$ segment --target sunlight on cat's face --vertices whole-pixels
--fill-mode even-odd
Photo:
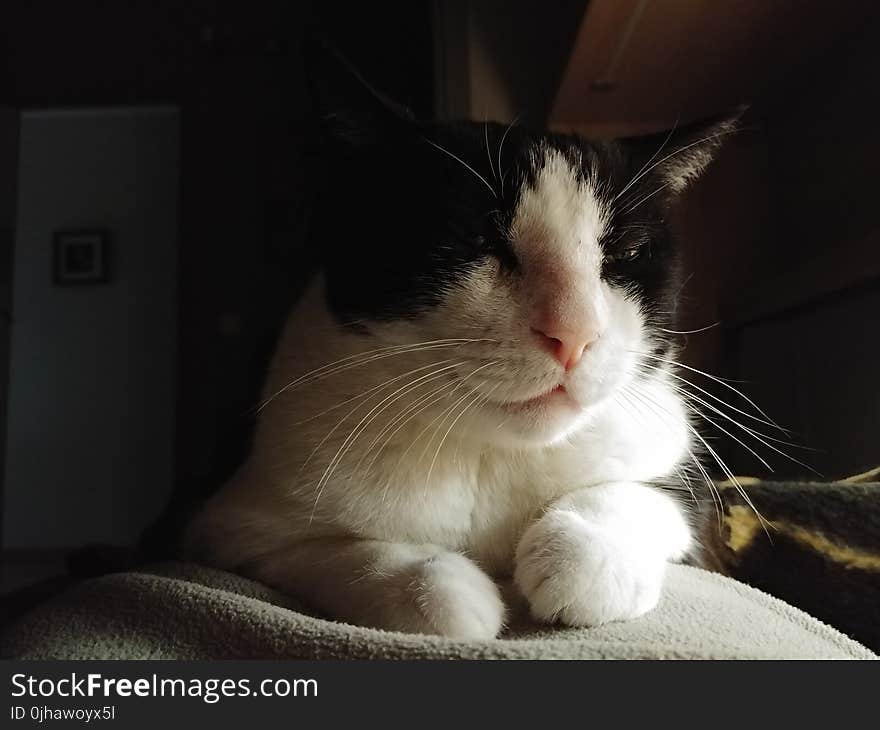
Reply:
[[[662,154],[673,136],[606,142],[494,123],[421,123],[395,117],[380,131],[350,135],[317,226],[329,314],[341,327],[351,322],[352,347],[412,346],[441,341],[444,349],[431,361],[424,352],[399,353],[385,378],[437,364],[439,380],[455,381],[440,403],[415,412],[419,418],[433,418],[437,409],[448,409],[437,422],[473,439],[518,446],[554,444],[586,425],[607,403],[630,408],[628,384],[667,359],[673,342],[678,255],[665,219],[670,202],[708,163],[720,137],[732,129],[730,119],[710,128],[678,129],[677,153]]]
[[[512,271],[492,256],[475,263],[462,276],[445,286],[440,302],[417,317],[392,323],[374,323],[369,329],[388,343],[425,342],[454,338],[468,339],[456,349],[451,376],[458,379],[463,421],[475,437],[488,441],[546,444],[558,441],[588,422],[591,412],[608,397],[625,398],[624,385],[635,374],[636,354],[646,348],[641,306],[632,294],[603,275],[603,266],[609,264],[599,242],[608,235],[611,218],[607,200],[600,199],[593,182],[558,151],[545,150],[530,184],[522,186],[505,232],[516,264]]]

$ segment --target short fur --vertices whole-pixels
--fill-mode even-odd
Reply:
[[[508,125],[419,123],[371,90],[332,56],[321,67],[318,96],[338,105],[325,111],[331,133],[332,185],[323,198],[311,243],[322,252],[322,268],[288,320],[270,370],[251,456],[232,480],[207,504],[188,531],[188,553],[214,565],[236,570],[308,600],[318,609],[339,619],[387,629],[483,639],[500,633],[506,610],[495,581],[511,575],[538,620],[590,625],[638,616],[657,604],[666,562],[683,556],[693,544],[683,507],[662,488],[691,455],[693,430],[669,374],[677,276],[677,251],[663,218],[674,196],[703,169],[733,122],[725,120],[647,139],[600,143]],[[567,370],[552,348],[571,337],[587,338],[583,355]]]

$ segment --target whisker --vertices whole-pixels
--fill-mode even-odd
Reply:
[[[650,193],[644,196],[633,205],[631,205],[622,211],[623,216],[634,211],[645,202],[654,196],[678,181],[671,180],[659,186]]]
[[[754,415],[740,409],[685,378],[669,370],[661,370],[655,366],[645,365],[649,369],[663,373],[677,380],[683,384],[692,387],[713,400],[723,405],[731,410],[756,422],[774,428],[780,428],[774,423],[760,418]],[[760,432],[756,432],[768,439],[780,443],[797,448],[808,448],[767,435]],[[673,383],[668,384],[679,392],[688,395],[694,395],[680,386],[678,386]],[[786,431],[781,429],[787,435],[791,435]]]
[[[685,398],[692,399],[733,423],[758,439],[762,438],[781,445],[813,452],[817,452],[820,450],[803,445],[783,440],[769,435],[738,422],[727,414],[698,396],[677,385],[670,383],[669,385]],[[718,398],[686,380],[684,382],[709,396],[726,407],[751,419],[766,425],[774,425],[740,410],[723,400]],[[806,468],[811,469],[807,464],[800,464]],[[668,375],[673,375],[667,372]]]
[[[456,367],[463,363],[451,364],[436,372],[421,376],[410,383],[396,390],[373,407],[358,423],[345,439],[328,465],[318,482],[316,489],[317,493],[311,514],[309,523],[310,525],[314,517],[318,502],[323,491],[339,464],[367,425],[371,422],[369,417],[395,396],[403,391],[405,394],[421,381],[431,378],[441,377],[441,373]]]
[[[767,537],[773,541],[767,528],[772,526],[757,509],[745,490],[736,477],[717,453],[698,433],[695,429],[691,429],[696,437],[701,441],[730,481],[735,487],[737,491],[742,497],[748,506],[754,513],[758,519]]]
[[[501,171],[502,161],[502,152],[505,140],[509,132],[519,119],[519,115],[518,114],[508,126],[503,134],[499,145],[497,157],[497,164],[500,180],[501,198],[504,194],[504,184],[507,170],[502,175]]]
[[[679,120],[677,119],[666,138],[658,149],[654,154],[631,179],[617,195],[610,201],[614,203],[632,187],[641,178],[642,174],[663,150],[671,139],[678,125]]]
[[[451,339],[443,339],[411,344],[386,346],[348,356],[314,369],[298,377],[264,400],[257,410],[261,411],[273,400],[285,392],[307,382],[319,381],[343,371],[387,357],[410,353],[463,345],[468,343],[483,342],[497,343],[497,340],[482,338],[472,339],[455,338]]]
[[[724,380],[718,377],[671,359],[649,353],[634,351],[637,354],[672,365],[676,366],[703,376],[727,388],[735,393],[748,402],[757,412],[771,423],[776,428],[788,436],[791,435],[789,431],[780,426],[752,400],[738,389],[734,387]]]
[[[670,334],[683,335],[701,333],[719,326],[721,323],[720,321],[697,329],[681,331],[662,328],[657,328],[662,332]]]
[[[419,458],[419,462],[424,458],[434,439],[437,435],[445,422],[446,419],[462,401],[471,394],[466,392],[462,397],[455,401],[436,418],[431,422],[425,430],[427,431],[433,424],[437,423],[436,429],[426,444]],[[498,361],[490,361],[471,372],[468,376],[461,380],[456,388],[448,394],[452,396],[458,388],[463,386],[466,381],[487,367],[498,364]],[[422,435],[421,433],[416,439],[416,442]]]
[[[660,165],[679,154],[684,152],[693,147],[715,139],[739,132],[741,129],[727,129],[727,130],[699,139],[674,151],[660,159],[647,169],[640,172],[637,177],[632,180],[630,185],[636,182],[640,179],[649,174]]]
[[[632,402],[625,398],[626,393],[622,391],[619,391],[614,395],[615,401],[618,396],[624,397],[626,402],[618,401],[618,404],[622,406],[626,410],[631,413],[635,413],[636,417],[641,420],[643,424],[647,426],[649,425],[647,419],[640,413],[638,408]],[[695,504],[697,503],[697,498],[688,479],[686,484],[687,490]],[[676,472],[681,478],[682,476],[680,471],[676,467]],[[685,482],[684,478],[682,478],[683,485]],[[628,410],[632,407],[632,411]]]
[[[486,401],[489,397],[502,383],[498,383],[486,394],[481,394],[477,391],[473,392],[477,395],[461,411],[458,415],[452,422],[440,441],[434,456],[431,462],[426,478],[426,486],[429,484],[431,475],[435,464],[444,443],[451,432],[460,419],[465,415],[465,413],[478,403]]]
[[[384,442],[374,454],[364,473],[368,475],[378,457],[389,444],[398,432],[421,413],[434,404],[438,402],[449,395],[441,392],[455,386],[455,380],[444,384],[421,396],[390,420],[369,445],[362,459],[371,452],[373,448],[383,436],[388,435]],[[355,467],[355,472],[359,469],[361,462]]]
[[[425,481],[426,490],[430,484],[430,478],[435,464],[446,438],[451,430],[462,415],[467,411],[469,406],[476,402],[480,397],[480,393],[476,391],[469,391],[459,398],[448,411],[449,416],[458,405],[470,398],[470,402],[464,404],[458,414],[453,419],[450,427],[441,438],[437,448],[427,471]],[[424,454],[445,423],[447,417],[444,417],[433,434],[426,447]]]
[[[407,411],[414,408],[419,409],[415,412],[401,424],[397,428],[389,437],[373,458],[366,472],[368,473],[379,454],[387,445],[394,436],[404,425],[415,417],[421,412],[429,407],[434,403],[445,397],[450,397],[467,380],[478,372],[492,365],[497,365],[499,361],[492,361],[477,368],[464,378],[455,383],[455,387],[448,393],[444,394],[435,400],[433,400],[422,408],[418,408],[420,404],[419,400],[412,404],[400,414],[393,419],[390,424],[387,424],[373,440],[367,450],[367,453],[389,428],[393,427],[394,422],[406,415]],[[446,388],[442,386],[437,391],[433,391],[425,397],[429,398],[435,393]],[[409,449],[403,454],[405,456]],[[421,433],[416,440],[421,437]],[[361,462],[357,463],[359,467]],[[451,383],[446,386],[452,385]],[[357,466],[355,470],[357,472]]]
[[[338,428],[356,413],[364,403],[359,404],[338,422],[321,440],[314,448],[300,467],[299,472],[301,473],[314,456]],[[445,366],[434,372],[427,374],[433,376],[428,382],[432,380],[443,376],[445,372],[455,367],[465,363],[462,362]]]
[[[747,450],[771,472],[775,472],[770,464],[756,452],[738,437],[706,415],[695,406],[686,401],[684,404],[686,408],[696,415],[724,433],[733,439]]]
[[[690,448],[686,446],[686,451],[702,476],[706,484],[713,502],[717,517],[719,529],[722,529],[723,521],[722,513],[723,505],[719,491],[699,460]],[[667,409],[661,406],[651,399],[650,401],[647,400],[644,393],[640,393],[633,384],[625,386],[622,390],[623,395],[629,394],[642,404],[652,409],[656,415],[660,418],[661,422],[668,423],[655,409],[660,406],[671,418],[672,414]]]
[[[686,426],[693,436],[699,440],[710,454],[726,476],[735,487],[746,503],[750,507],[757,517],[765,533],[770,539],[770,536],[767,528],[772,526],[757,509],[740,483],[737,478],[721,458],[716,451],[699,433],[690,423],[685,422]],[[642,393],[643,397],[648,394]]]
[[[723,505],[723,501],[720,492],[698,458],[693,453],[688,447],[689,454],[703,476],[709,489],[711,495],[715,506],[718,522],[719,530],[723,528],[723,519],[722,515]],[[650,407],[660,408],[670,416],[672,416],[669,410],[662,405],[658,403],[645,392],[638,390],[634,382],[628,386],[632,395]],[[686,427],[703,442],[704,446],[708,448],[708,444],[698,435],[690,424],[686,423]]]
[[[394,377],[359,394],[342,401],[313,415],[294,423],[293,426],[299,426],[314,420],[356,400],[362,399],[379,390],[383,389],[394,382],[414,373],[451,362],[451,359],[447,359],[438,362],[423,366]]]
[[[789,460],[821,477],[822,475],[812,467],[802,462],[769,443],[762,438],[763,434],[752,429],[740,423],[715,407],[692,394],[687,394],[687,399],[692,399],[703,405],[743,430],[765,446]],[[750,451],[749,447],[742,443],[738,438],[700,412],[700,414],[703,418],[741,444]],[[761,462],[765,464],[770,471],[775,471],[764,460],[758,457]]]
[[[715,514],[718,521],[718,531],[720,532],[724,526],[724,519],[723,515],[724,507],[724,501],[719,490],[714,481],[709,475],[705,468],[692,450],[688,447],[687,451],[706,483],[715,509]],[[672,415],[668,410],[652,399],[648,399],[646,393],[641,393],[634,388],[630,392],[636,398],[644,404],[655,409],[658,407],[662,408],[667,414]]]
[[[467,169],[475,176],[489,189],[493,196],[497,198],[498,196],[496,192],[489,182],[479,173],[458,156],[427,138],[423,137],[424,140],[437,149],[457,161]]]
[[[486,120],[484,124],[484,134],[487,157],[491,173],[492,173],[493,179],[497,180],[498,176],[496,175],[493,163],[490,149],[489,145],[488,130],[488,120]]]
[[[445,416],[463,400],[468,394],[465,395],[443,411],[443,412],[429,423],[410,443],[398,459],[395,469],[399,468],[409,453],[415,445],[430,428],[441,418],[445,421]],[[419,463],[425,454],[437,431],[435,431],[419,458]],[[383,502],[390,486],[390,479],[383,493]],[[444,397],[450,397],[457,388],[448,394],[444,394]],[[467,377],[474,375],[476,370]],[[499,364],[496,362],[489,364]]]

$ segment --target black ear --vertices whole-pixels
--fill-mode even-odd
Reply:
[[[369,85],[343,56],[325,40],[317,36],[309,36],[304,41],[305,64],[309,88],[314,110],[330,140],[346,145],[355,146],[386,141],[402,133],[413,124],[413,115],[407,108],[392,101]]]
[[[665,132],[620,140],[624,147],[629,152],[630,164],[633,168],[632,175],[650,179],[653,184],[662,186],[663,196],[667,201],[674,200],[691,182],[699,177],[711,162],[724,141],[741,129],[740,121],[747,107],[740,107],[732,112],[681,126],[676,126]]]

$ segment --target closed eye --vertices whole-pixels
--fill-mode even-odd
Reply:
[[[605,261],[617,263],[624,262],[632,262],[639,258],[642,254],[645,248],[643,245],[639,244],[624,248],[613,253],[606,254]]]
[[[511,246],[499,236],[486,236],[482,234],[473,234],[468,237],[468,241],[471,246],[487,255],[496,257],[504,268],[508,270],[515,270],[518,266],[518,261],[514,252]]]

